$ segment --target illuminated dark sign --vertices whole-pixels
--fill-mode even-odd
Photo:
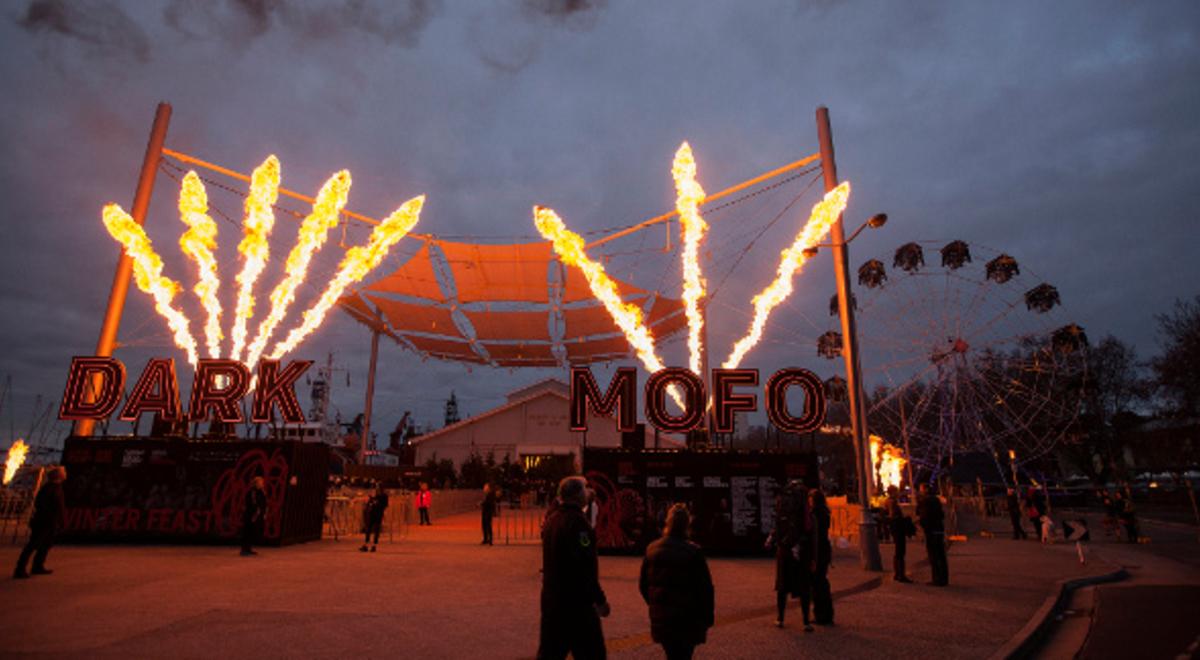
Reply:
[[[708,397],[705,382],[697,375],[686,368],[664,368],[650,375],[645,385],[644,413],[648,422],[663,432],[684,433],[699,427],[704,419]],[[765,385],[766,411],[772,424],[785,432],[804,433],[818,429],[824,422],[826,406],[822,381],[806,369],[790,368],[781,370],[772,375]],[[616,416],[619,431],[633,431],[637,421],[637,371],[633,368],[619,368],[603,395],[590,370],[584,367],[572,368],[570,388],[571,426],[572,431],[587,431],[587,411],[599,416]],[[720,433],[732,433],[734,414],[738,411],[753,411],[758,409],[758,398],[756,394],[734,393],[733,387],[758,386],[760,373],[755,369],[713,369],[712,374],[713,431]],[[787,390],[793,386],[801,387],[805,394],[804,414],[799,417],[792,415],[787,406]],[[671,415],[666,409],[666,395],[672,384],[682,391],[683,411],[678,415]]]
[[[164,422],[199,422],[208,419],[225,423],[240,423],[244,421],[238,402],[249,392],[252,382],[249,368],[241,362],[227,359],[199,359],[196,369],[187,414],[183,413],[174,361],[168,358],[154,358],[149,361],[130,394],[119,416],[121,421],[135,421],[144,413],[157,413]],[[59,413],[60,420],[107,419],[116,409],[122,397],[126,380],[125,366],[118,360],[110,357],[74,357]],[[311,366],[312,361],[294,361],[281,369],[279,360],[264,360],[259,363],[253,398],[251,423],[272,423],[274,407],[278,407],[284,423],[304,423],[305,419],[294,392],[294,383]]]

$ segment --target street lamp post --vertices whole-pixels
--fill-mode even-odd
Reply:
[[[861,379],[861,371],[850,283],[848,251],[841,215],[831,228],[831,240],[835,262],[840,317],[843,337],[843,354],[845,359],[852,428],[858,476],[858,495],[860,507],[859,535],[862,567],[869,571],[883,571],[875,522],[869,510],[873,470],[869,451]],[[833,191],[839,184],[827,107],[818,107],[816,114],[821,159],[826,192]]]

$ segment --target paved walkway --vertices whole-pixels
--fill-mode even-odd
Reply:
[[[257,557],[239,557],[235,547],[113,546],[59,546],[52,551],[48,564],[56,573],[21,581],[0,578],[0,658],[533,658],[537,646],[540,546],[534,541],[479,547],[478,516],[463,514],[410,530],[407,538],[381,544],[378,553],[360,553],[358,537],[261,550]],[[922,544],[909,542],[910,571],[916,584],[892,583],[889,574],[862,571],[855,547],[836,549],[832,575],[837,625],[805,634],[794,611],[783,630],[774,627],[773,562],[769,559],[709,559],[717,594],[717,622],[696,658],[986,658],[1007,656],[1048,612],[1048,600],[1059,593],[1062,581],[1111,574],[1117,568],[1096,556],[1081,565],[1074,544],[1049,545],[976,535],[950,548],[950,587],[931,588]],[[662,651],[649,640],[647,614],[637,590],[638,557],[600,557],[601,579],[614,611],[603,623],[611,658],[662,658]],[[11,567],[20,548],[6,543],[0,547],[0,565]],[[892,545],[883,544],[883,563],[890,568]]]

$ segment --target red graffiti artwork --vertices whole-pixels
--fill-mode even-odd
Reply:
[[[288,463],[281,450],[276,448],[270,456],[263,450],[253,450],[243,455],[234,467],[224,472],[218,480],[213,491],[213,507],[217,520],[217,530],[222,536],[232,537],[238,534],[247,491],[251,488],[252,478],[259,476],[263,477],[267,503],[267,508],[263,533],[265,538],[278,538],[281,533],[282,516],[284,497],[288,479]]]

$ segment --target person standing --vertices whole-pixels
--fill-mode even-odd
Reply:
[[[483,493],[483,500],[478,504],[481,508],[481,517],[483,537],[481,545],[493,546],[493,518],[495,514],[497,503],[495,492],[493,491],[490,483],[485,483]]]
[[[33,513],[29,521],[30,533],[29,539],[21,552],[13,575],[14,579],[24,579],[34,575],[47,575],[53,572],[45,567],[45,560],[51,548],[57,531],[65,520],[65,498],[62,484],[67,476],[65,467],[57,466],[49,469],[46,482],[40,487],[35,498]],[[26,567],[32,555],[32,569],[27,572]]]
[[[1021,523],[1021,507],[1020,502],[1015,490],[1012,488],[1008,488],[1006,498],[1006,507],[1012,527],[1014,540],[1022,540],[1028,538]]]
[[[947,586],[949,573],[945,542],[944,511],[940,500],[937,495],[930,492],[928,484],[922,483],[920,487],[920,497],[917,510],[917,515],[925,536],[925,543],[932,574],[930,585],[937,586]]]
[[[263,477],[255,476],[251,483],[251,488],[247,491],[244,501],[242,516],[242,544],[241,555],[245,556],[258,554],[251,547],[259,541],[263,533],[268,500],[265,494]]]
[[[705,643],[707,630],[714,624],[714,589],[709,569],[700,547],[688,539],[690,516],[686,505],[676,504],[669,510],[663,536],[648,546],[640,571],[639,590],[649,609],[652,639],[663,647],[668,660],[690,660],[697,645]]]
[[[542,533],[543,564],[540,603],[541,611],[538,660],[561,660],[571,654],[575,660],[606,659],[606,650],[600,619],[610,614],[610,607],[598,579],[598,561],[595,533],[584,514],[588,490],[583,476],[566,477],[558,487],[558,505],[551,510],[544,523]]]
[[[416,502],[419,513],[419,526],[431,525],[429,514],[429,509],[431,502],[431,493],[427,483],[421,482],[420,489],[416,497]]]
[[[805,632],[813,631],[810,619],[811,581],[812,564],[814,560],[812,526],[807,503],[807,491],[797,482],[791,482],[777,494],[774,525],[768,540],[768,546],[774,546],[776,558],[776,574],[775,585],[777,612],[776,627],[783,627],[788,596],[800,599]]]
[[[370,542],[370,552],[375,552],[379,538],[385,513],[389,503],[389,498],[383,483],[379,482],[376,487],[375,493],[367,500],[366,509],[367,520],[364,544],[359,550],[366,553]],[[374,542],[371,543],[372,532],[374,536]]]
[[[1131,543],[1139,543],[1139,535],[1137,527],[1136,510],[1131,497],[1128,497],[1123,493],[1119,491],[1116,494],[1116,501],[1117,515],[1126,533],[1126,540]]]
[[[894,554],[893,563],[894,573],[893,577],[894,581],[902,583],[909,583],[913,581],[906,575],[906,554],[907,538],[911,521],[904,514],[899,501],[899,491],[897,486],[893,485],[888,487],[888,497],[885,502],[885,511],[888,518],[894,545]]]
[[[832,548],[829,537],[831,521],[831,512],[824,493],[820,486],[810,490],[809,500],[814,529],[816,558],[813,567],[811,582],[812,586],[813,620],[819,625],[834,625],[834,611],[831,587],[828,577],[828,573],[832,560]]]

